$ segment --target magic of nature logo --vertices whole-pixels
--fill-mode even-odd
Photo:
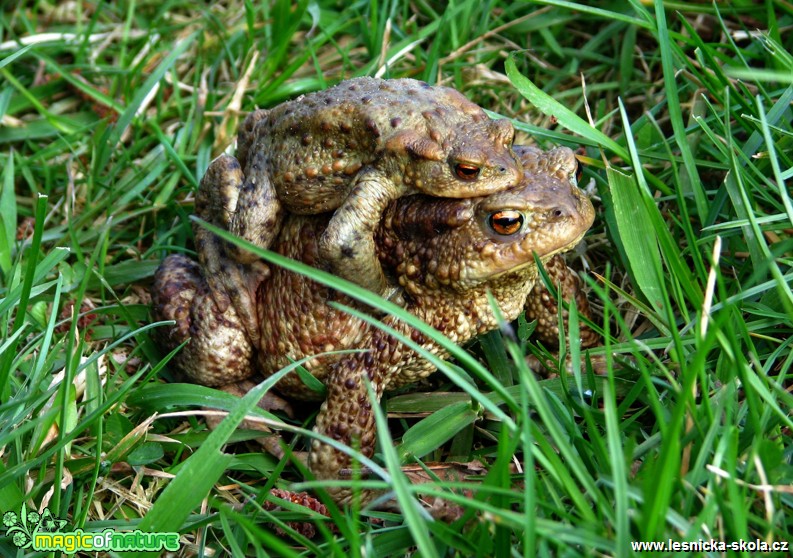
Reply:
[[[71,554],[81,551],[174,551],[179,549],[179,533],[154,533],[137,530],[129,532],[119,532],[113,529],[105,529],[100,532],[86,532],[81,529],[67,530],[67,521],[56,517],[46,508],[40,513],[30,510],[23,504],[19,512],[7,511],[2,516],[2,525],[14,545],[21,549],[49,552],[60,552]]]

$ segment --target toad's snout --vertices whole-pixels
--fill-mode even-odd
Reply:
[[[591,226],[594,220],[594,209],[591,202],[588,197],[575,186],[566,186],[561,189],[566,191],[558,195],[554,196],[554,204],[550,207],[546,213],[546,217],[549,223],[568,222],[572,224],[576,229],[580,228],[587,229]]]

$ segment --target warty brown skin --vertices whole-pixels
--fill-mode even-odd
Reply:
[[[396,293],[386,280],[376,256],[373,235],[385,207],[400,196],[419,192],[439,197],[467,198],[485,195],[516,186],[522,177],[521,163],[512,150],[514,130],[509,120],[491,120],[482,109],[454,90],[409,79],[384,80],[365,77],[347,80],[332,88],[306,95],[268,110],[257,110],[248,116],[239,130],[237,160],[225,155],[213,162],[201,187],[219,199],[207,205],[218,208],[215,219],[227,230],[261,247],[269,247],[279,229],[284,209],[295,214],[317,214],[337,210],[319,239],[319,253],[332,272],[381,295],[392,296]],[[235,262],[248,264],[256,260],[251,254],[230,248],[229,254]],[[238,280],[236,272],[217,269],[219,280],[231,288]],[[235,193],[224,185],[235,182]]]
[[[375,235],[378,258],[393,284],[403,289],[405,308],[459,344],[498,326],[486,296],[489,290],[506,320],[513,320],[526,305],[538,274],[532,253],[544,260],[573,247],[592,224],[594,213],[591,203],[574,185],[575,160],[571,151],[563,147],[546,153],[529,147],[517,149],[524,164],[524,178],[518,187],[489,196],[461,200],[408,196],[388,205]],[[236,308],[233,304],[213,311],[214,299],[199,270],[182,256],[170,256],[157,272],[154,290],[155,316],[160,319],[177,319],[177,326],[170,330],[164,344],[169,349],[192,335],[191,341],[177,357],[177,365],[195,382],[216,386],[233,383],[257,371],[267,376],[293,360],[337,349],[369,349],[364,353],[313,359],[306,367],[328,386],[328,395],[317,418],[315,430],[372,456],[377,435],[364,379],[369,378],[379,401],[383,391],[416,381],[434,371],[434,367],[384,332],[327,305],[332,300],[351,305],[349,298],[284,269],[273,268],[268,279],[260,282],[252,306]],[[330,217],[289,215],[273,248],[281,253],[320,267],[319,240]],[[351,467],[349,457],[329,446],[313,440],[309,464],[317,478],[339,478]],[[448,357],[443,349],[391,315],[382,320],[441,358]],[[277,389],[293,398],[316,398],[293,374],[280,382]],[[256,321],[259,331],[251,338],[242,323]],[[331,493],[339,502],[347,501],[351,493],[342,489]],[[230,356],[227,361],[206,356],[209,350]]]

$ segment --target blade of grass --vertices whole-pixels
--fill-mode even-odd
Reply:
[[[535,85],[518,71],[514,58],[517,54],[512,52],[505,62],[506,72],[509,79],[519,92],[543,113],[554,116],[563,127],[608,149],[624,160],[629,160],[628,152],[616,142],[598,130],[592,127],[572,111]]]
[[[603,400],[606,423],[606,436],[612,473],[612,478],[614,482],[614,515],[616,519],[616,540],[617,558],[623,558],[630,555],[630,546],[631,536],[629,518],[628,486],[625,463],[625,457],[616,407],[615,392],[613,388],[613,374],[609,374],[609,381],[604,384],[604,395]]]
[[[21,329],[25,320],[39,255],[41,251],[41,246],[47,203],[47,196],[38,195],[35,212],[36,220],[30,247],[27,252],[27,262],[17,312],[11,330],[11,335]],[[8,380],[17,344],[17,339],[9,346],[4,358],[0,359],[0,400],[8,400],[11,394],[7,390],[10,386]]]
[[[268,390],[272,388],[279,380],[292,370],[293,366],[289,366],[271,376],[247,393],[227,416],[213,431],[197,451],[180,466],[179,472],[162,493],[153,507],[145,516],[139,527],[142,531],[159,532],[171,532],[178,531],[192,510],[199,505],[226,468],[231,459],[230,455],[222,453],[221,449],[229,437]],[[122,555],[132,557],[133,553],[122,553]],[[144,555],[155,556],[155,553],[144,553]]]
[[[377,398],[371,385],[367,380],[367,390],[371,401],[379,438],[379,445],[383,454],[383,459],[391,477],[391,485],[403,515],[404,521],[412,535],[419,553],[423,556],[432,557],[439,556],[435,546],[430,538],[426,520],[426,512],[418,503],[411,493],[411,487],[401,469],[401,464],[395,446],[391,437],[386,419],[381,407],[376,403]]]
[[[173,49],[162,61],[152,73],[137,90],[129,104],[113,126],[109,126],[99,140],[96,155],[92,168],[96,174],[105,169],[110,158],[117,146],[123,134],[131,123],[142,103],[151,92],[163,78],[165,74],[184,53],[197,37],[196,33],[186,37],[177,43]],[[101,182],[100,176],[96,175],[93,179],[97,182]]]
[[[659,318],[664,309],[664,288],[660,285],[661,263],[655,231],[646,207],[645,194],[639,189],[635,178],[624,174],[610,166],[606,171],[614,203],[616,222],[620,238],[625,249],[633,280]],[[664,330],[668,330],[669,324],[659,324]]]
[[[471,406],[470,402],[460,402],[448,406],[428,416],[406,431],[402,438],[402,442],[396,449],[402,463],[408,455],[420,458],[440,447],[464,428],[477,420],[478,414]]]
[[[14,187],[14,154],[12,150],[7,157],[7,161],[3,170],[3,180],[2,189],[0,192],[0,272],[5,277],[9,272],[12,265],[12,255],[16,234],[17,210],[17,205]]]
[[[693,195],[700,222],[704,222],[708,214],[708,207],[704,189],[699,177],[684,123],[676,79],[677,73],[672,52],[672,40],[667,27],[665,9],[663,0],[655,0],[656,30],[662,65],[665,90],[668,100],[669,115],[675,139],[682,156],[687,179],[680,181],[685,191]]]

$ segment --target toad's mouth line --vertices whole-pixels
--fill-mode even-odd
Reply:
[[[544,263],[557,254],[564,253],[573,249],[583,238],[588,230],[588,228],[574,239],[558,248],[547,253],[544,255],[538,257]],[[481,279],[487,281],[500,278],[500,277],[521,271],[530,266],[536,265],[533,257],[524,263],[496,273],[487,276]],[[537,252],[532,252],[533,254]]]

